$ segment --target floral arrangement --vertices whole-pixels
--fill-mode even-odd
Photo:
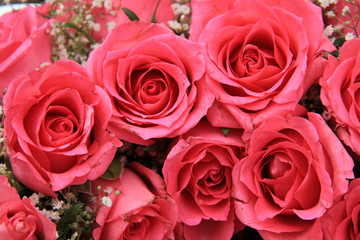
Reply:
[[[0,239],[110,239],[195,239],[359,239],[360,187],[360,84],[359,0],[191,0],[49,0],[0,15],[0,85],[2,105],[0,169]]]

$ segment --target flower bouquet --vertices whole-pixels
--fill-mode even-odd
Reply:
[[[360,187],[358,164],[360,160],[360,78],[359,1],[337,0],[191,0],[50,0],[3,14],[0,18],[0,85],[2,105],[0,171],[0,239],[110,239],[185,239],[189,240],[264,239],[359,239]]]

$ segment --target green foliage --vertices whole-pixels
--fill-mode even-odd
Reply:
[[[229,129],[230,128],[222,128],[222,131],[225,137],[228,135]]]
[[[66,23],[62,25],[64,26],[63,27],[67,28],[71,28],[74,29],[85,36],[91,44],[95,44],[96,42],[89,34],[89,33],[81,29],[75,25],[71,23]]]
[[[122,163],[117,159],[114,159],[106,171],[101,177],[106,179],[110,180],[118,178],[121,174],[123,169]]]
[[[77,216],[80,212],[84,205],[83,203],[78,203],[66,210],[64,214],[57,224],[57,231],[59,235],[59,238],[62,238],[66,236],[70,230],[69,226],[77,222]]]
[[[151,23],[156,23],[156,15],[158,7],[161,1],[162,0],[158,0],[157,4],[154,11],[152,16]]]
[[[134,12],[127,8],[122,8],[122,9],[128,18],[132,21],[137,21],[141,20],[139,18]]]
[[[76,199],[72,199],[67,197],[62,192],[58,192],[62,195],[58,196],[65,198],[67,204],[63,204],[61,208],[57,211],[60,215],[61,219],[58,221],[56,223],[57,232],[59,237],[57,239],[65,240],[72,239],[70,240],[81,239],[92,239],[90,237],[95,225],[96,211],[89,211],[89,208],[86,207],[85,201],[80,202]]]
[[[340,38],[336,38],[333,44],[334,44],[337,49],[336,51],[330,52],[330,54],[336,57],[339,57],[341,45],[342,46],[345,42],[346,41],[344,37],[338,37]]]

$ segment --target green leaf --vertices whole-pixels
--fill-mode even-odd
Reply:
[[[334,44],[337,48],[338,47],[342,46],[345,42],[346,41],[345,38],[337,38],[336,40],[335,38]]]
[[[156,148],[156,144],[154,144],[144,147],[143,148],[144,151],[154,151],[158,148]]]
[[[229,129],[230,128],[222,128],[222,131],[225,137],[228,135]]]
[[[91,181],[87,181],[83,184],[79,185],[74,185],[70,186],[71,191],[74,192],[78,192],[90,194],[92,193],[91,188]]]
[[[121,175],[123,168],[122,164],[118,159],[114,159],[106,171],[101,177],[107,179],[112,180],[117,178]]]
[[[88,40],[91,44],[95,44],[96,42],[89,34],[89,33],[81,29],[75,25],[71,23],[65,23],[63,26],[65,27],[74,29],[83,34]]]
[[[122,9],[127,16],[131,21],[137,21],[141,20],[139,18],[134,12],[127,8],[122,8]]]
[[[57,225],[57,230],[60,237],[66,235],[69,230],[70,230],[69,225],[70,225],[75,222],[77,222],[77,216],[84,204],[82,203],[78,203],[74,205],[67,210],[56,225]]]
[[[156,15],[158,7],[161,1],[162,0],[158,0],[157,4],[154,11],[151,19],[151,23],[156,23]]]

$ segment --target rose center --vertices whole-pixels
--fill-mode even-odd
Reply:
[[[57,133],[71,133],[75,132],[74,127],[74,126],[70,120],[68,119],[59,118],[55,120],[49,125],[49,128],[53,131]]]
[[[259,52],[254,49],[250,49],[246,51],[245,51],[243,55],[243,64],[248,68],[251,66],[249,65],[254,65],[258,62],[259,58]]]
[[[135,235],[136,236],[138,237],[141,236],[145,237],[144,236],[146,230],[145,230],[143,225],[145,225],[145,228],[149,226],[149,223],[145,217],[140,215],[134,215],[136,216],[132,216],[129,221],[129,224],[126,229],[124,235],[124,239],[133,239]]]
[[[16,232],[23,232],[25,227],[25,223],[24,223],[23,219],[17,219],[16,223],[15,221],[15,226],[14,228]]]
[[[284,176],[285,172],[291,169],[291,165],[279,156],[274,156],[276,157],[271,157],[268,159],[266,161],[262,169],[262,175],[264,178],[273,179],[279,178],[283,176]]]
[[[147,81],[143,86],[142,89],[144,93],[150,96],[154,96],[158,95],[163,92],[166,88],[166,86],[162,80],[149,80],[151,81]]]
[[[17,213],[11,217],[9,222],[13,230],[14,231],[18,233],[26,234],[27,232],[35,227],[36,227],[36,219],[35,217],[31,215],[27,215],[25,212],[21,211]]]

